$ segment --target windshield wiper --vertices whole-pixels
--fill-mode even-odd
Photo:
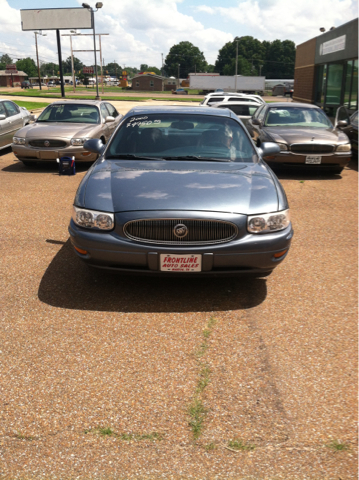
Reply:
[[[118,155],[108,155],[104,158],[109,159],[126,159],[145,160],[160,161],[164,161],[164,159],[159,157],[150,157],[138,155],[130,154],[120,154]]]
[[[187,155],[189,156],[177,156],[163,157],[165,161],[166,160],[193,160],[206,161],[225,162],[231,162],[231,160],[227,159],[223,159],[208,157],[197,156],[191,155]]]

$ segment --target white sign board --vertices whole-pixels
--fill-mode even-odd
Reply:
[[[320,55],[325,55],[331,53],[333,53],[338,51],[345,50],[346,40],[346,35],[343,35],[332,40],[325,42],[324,43],[320,45]]]
[[[92,29],[92,12],[85,8],[58,8],[50,9],[30,9],[20,10],[21,16],[22,31],[33,30],[50,30],[81,29]]]

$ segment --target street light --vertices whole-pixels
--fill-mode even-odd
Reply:
[[[36,31],[34,32],[35,36],[36,54],[37,58],[38,76],[39,82],[39,86],[40,90],[42,90],[41,81],[40,70],[39,61],[38,52],[37,35],[46,36],[47,36],[47,34],[43,34],[41,30],[37,32]]]
[[[82,7],[87,9],[91,11],[92,15],[93,26],[93,30],[94,50],[95,68],[96,80],[96,94],[97,92],[96,100],[100,100],[99,92],[98,87],[97,63],[96,54],[96,41],[95,24],[95,20],[94,13],[103,6],[102,2],[97,2],[95,6],[95,9],[93,9],[86,3],[82,3]]]

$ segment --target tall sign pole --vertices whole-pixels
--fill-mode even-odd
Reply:
[[[60,73],[61,91],[61,97],[64,98],[65,98],[64,82],[63,76],[62,59],[61,47],[60,34],[60,30],[58,29],[56,29],[57,45],[58,49],[59,69]]]

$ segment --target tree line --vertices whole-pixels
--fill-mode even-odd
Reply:
[[[294,78],[295,48],[294,42],[290,40],[261,41],[250,36],[237,37],[231,42],[227,42],[219,51],[215,65],[208,64],[203,53],[200,49],[188,41],[183,41],[172,46],[167,55],[161,69],[142,63],[139,69],[135,67],[122,66],[115,61],[103,66],[103,74],[118,78],[122,75],[122,71],[126,70],[128,76],[132,77],[141,72],[152,72],[158,75],[187,77],[189,73],[212,72],[222,75],[234,75],[237,63],[237,75],[254,76],[262,75],[269,79],[277,78],[284,79]],[[14,62],[10,55],[5,54],[0,57],[0,70],[5,70],[7,64],[16,63],[17,69],[23,71],[30,77],[36,77],[38,73],[37,66],[32,58],[28,57]],[[41,62],[40,71],[42,76],[57,76],[59,72],[59,65],[51,62]],[[75,74],[80,79],[86,77],[82,72],[84,66],[95,66],[93,65],[84,65],[78,58],[73,57]],[[64,75],[72,75],[71,56],[62,62]],[[238,57],[236,63],[237,49],[238,47]],[[100,75],[100,66],[97,71]]]

